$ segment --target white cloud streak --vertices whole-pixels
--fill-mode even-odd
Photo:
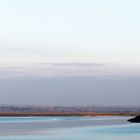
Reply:
[[[30,76],[37,77],[47,77],[67,76],[123,76],[140,75],[140,68],[125,67],[121,66],[113,65],[107,65],[96,63],[37,63],[39,64],[34,64],[26,66],[16,67],[1,67],[0,70],[0,78],[4,78],[21,77],[26,77]]]

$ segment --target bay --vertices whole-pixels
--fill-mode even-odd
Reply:
[[[131,140],[135,139],[136,140],[140,140],[140,124],[133,124],[126,121],[131,117],[122,117],[116,116],[118,117],[0,117],[0,140]]]

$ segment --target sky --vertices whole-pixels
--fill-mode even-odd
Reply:
[[[85,104],[94,105],[129,105],[140,106],[139,99],[140,99],[140,95],[138,95],[140,88],[138,84],[140,81],[140,42],[139,38],[140,34],[140,7],[140,0],[80,0],[0,0],[0,86],[1,90],[0,95],[0,103],[5,104],[12,104],[63,105],[81,105]],[[37,98],[33,100],[32,97],[36,97]],[[81,80],[83,82],[81,88]],[[109,102],[111,97],[111,102]]]

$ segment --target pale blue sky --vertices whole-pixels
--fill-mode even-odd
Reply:
[[[10,63],[17,65],[21,63],[27,64],[28,63],[67,63],[72,62],[97,63],[121,65],[126,65],[140,67],[139,59],[140,61],[140,43],[139,39],[140,33],[140,17],[139,19],[140,11],[140,0],[0,0],[0,63],[1,67],[3,64],[7,65]]]

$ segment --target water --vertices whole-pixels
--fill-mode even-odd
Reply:
[[[126,121],[131,117],[0,117],[0,140],[131,140],[135,139],[136,140],[140,140],[140,124],[133,124]]]

